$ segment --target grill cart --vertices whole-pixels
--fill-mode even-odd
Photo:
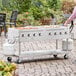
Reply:
[[[15,55],[13,56],[18,56],[17,62],[20,63],[24,61],[24,60],[21,59],[22,57],[27,56],[36,56],[40,55],[38,56],[43,55],[52,55],[56,58],[58,54],[64,54],[64,59],[68,58],[68,54],[72,48],[71,46],[72,40],[71,41],[69,40],[70,36],[69,29],[70,28],[62,26],[58,26],[54,25],[56,26],[52,25],[54,26],[37,26],[33,27],[31,26],[27,27],[13,28],[9,28],[8,33],[7,43],[10,45],[7,46],[6,44],[4,47],[4,51],[8,51],[9,52],[10,50],[12,53],[12,55],[6,55],[9,57],[7,58],[10,62],[11,61],[11,57],[9,56]],[[56,40],[56,49],[55,50],[51,49],[47,50],[42,50],[30,51],[32,50],[28,51],[29,50],[22,52],[21,45],[22,42],[26,42],[35,41],[33,42],[38,41],[43,41],[44,40]],[[17,42],[19,43],[19,48],[18,53],[15,53],[14,47],[14,43]],[[58,40],[61,40],[62,42],[62,49],[58,49]],[[11,51],[11,47],[13,50]]]

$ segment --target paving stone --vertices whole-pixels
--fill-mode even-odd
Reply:
[[[50,60],[44,61],[35,62],[31,62],[20,64],[17,66],[19,67],[15,72],[20,76],[76,76],[76,62],[75,64],[76,56],[76,48],[74,48],[73,51],[71,51],[69,55],[70,55],[70,58],[66,60],[64,58],[63,60],[63,55],[59,55],[57,56],[61,58],[59,59],[54,59],[53,56],[40,56],[40,58],[46,57],[50,57]],[[22,49],[26,50],[30,51],[28,50],[32,50],[36,51],[37,48],[37,50],[42,49],[50,49],[55,48],[55,43],[52,43],[56,41],[50,41],[46,42],[48,41],[44,41],[42,42],[33,42],[35,43],[31,42],[27,43],[27,42],[20,44],[22,45]],[[3,36],[0,38],[0,51],[2,51],[2,46],[4,42],[5,38],[1,39]],[[0,53],[0,59],[6,60],[6,56],[5,56]],[[74,42],[74,46],[76,46],[76,39]],[[16,47],[18,47],[18,45],[14,46]],[[62,44],[60,42],[59,42],[59,44]],[[18,50],[17,48],[15,49]],[[58,45],[60,46],[62,45],[60,45]]]

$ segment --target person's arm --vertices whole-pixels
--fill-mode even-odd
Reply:
[[[73,11],[73,12],[69,18],[65,21],[64,26],[68,26],[66,25],[72,21],[72,20],[76,18],[76,6]]]

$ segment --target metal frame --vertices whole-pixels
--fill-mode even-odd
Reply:
[[[34,28],[30,27],[32,28],[28,27],[25,27],[21,29],[12,28],[8,29],[8,41],[12,42],[10,41],[12,41],[12,37],[13,39],[14,42],[18,42],[19,44],[19,48],[18,52],[20,52],[18,54],[14,53],[16,54],[14,55],[18,57],[17,62],[19,63],[27,61],[22,59],[21,58],[25,56],[30,56],[30,55],[34,56],[32,55],[36,56],[39,55],[37,56],[44,55],[52,55],[56,58],[58,54],[64,54],[64,58],[67,58],[69,50],[68,49],[68,40],[70,37],[69,27],[63,27],[65,26],[55,28],[51,28],[50,26],[48,27],[32,27]],[[55,50],[51,49],[47,50],[43,50],[29,51],[22,52],[21,47],[21,42],[36,41],[50,40],[54,40],[52,39],[56,40],[56,49]],[[58,47],[58,40],[59,40],[63,39],[61,40],[66,39],[67,41],[67,50],[65,51],[61,49],[58,49],[59,45]],[[12,32],[12,36],[11,35]]]
[[[25,61],[20,58],[23,57],[27,55],[49,55],[47,54],[52,55],[56,56],[55,57],[59,54],[64,54],[65,59],[66,58],[68,53],[68,46],[69,32],[69,28],[67,27],[63,27],[59,28],[44,28],[32,29],[28,30],[30,29],[25,29],[19,30],[19,42],[18,40],[19,44],[19,56],[17,62],[20,63]],[[39,41],[46,40],[48,39],[50,40],[55,39],[56,41],[56,50],[49,50],[45,51],[47,50],[41,51],[37,50],[39,51],[26,51],[22,53],[21,52],[21,42],[28,41],[29,40],[30,41],[35,40],[33,41],[37,40],[41,40]],[[60,50],[58,48],[58,40],[61,39],[67,39],[67,50],[66,51]],[[40,33],[42,37],[39,36]],[[37,38],[39,39],[36,39]]]

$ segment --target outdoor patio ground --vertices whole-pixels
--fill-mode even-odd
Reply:
[[[74,40],[74,48],[69,54],[69,59],[65,59],[64,60],[63,55],[58,55],[58,59],[54,59],[53,56],[47,56],[33,57],[30,56],[30,57],[23,57],[27,59],[27,58],[31,59],[30,58],[32,59],[33,58],[49,58],[49,60],[39,61],[33,62],[29,62],[21,64],[18,64],[18,69],[16,71],[17,74],[18,72],[19,76],[76,76],[76,46],[75,48],[76,44],[76,40]],[[22,50],[25,50],[23,49],[28,50],[34,50],[38,49],[36,50],[43,49],[50,49],[55,48],[55,41],[51,40],[53,41],[47,41],[33,43],[33,42],[26,43],[28,42],[22,43]],[[4,36],[1,36],[0,39],[0,51],[2,51],[2,44],[3,44],[5,39]],[[0,59],[4,59],[5,61],[6,57],[4,55],[0,54]],[[61,41],[59,41],[59,46],[61,46]],[[17,46],[16,51],[18,48],[17,44],[16,46],[16,48]]]

